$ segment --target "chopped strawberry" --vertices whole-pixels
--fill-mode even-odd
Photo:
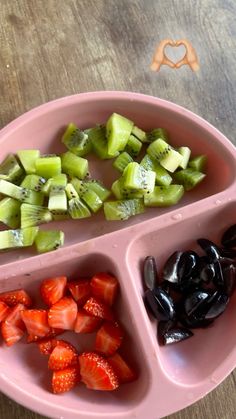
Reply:
[[[47,310],[39,309],[30,309],[22,312],[21,315],[22,319],[25,324],[28,334],[31,335],[41,337],[45,337],[50,332],[50,328],[48,322],[48,315]]]
[[[45,338],[51,339],[56,336],[60,334],[64,333],[64,330],[60,329],[50,328],[50,330],[48,334],[43,337],[43,338],[36,335],[30,334],[27,337],[27,343],[31,343],[38,342]]]
[[[93,297],[92,297],[88,299],[83,308],[89,314],[99,318],[109,320],[113,320],[113,315],[109,306],[108,306],[102,302]]]
[[[7,316],[9,312],[9,306],[5,303],[1,301],[0,302],[0,322],[4,321]]]
[[[77,365],[78,361],[78,355],[76,350],[72,346],[72,349],[68,344],[67,346],[61,345],[59,341],[55,347],[52,351],[49,358],[48,364],[48,368],[52,370],[60,370]]]
[[[32,305],[32,301],[30,297],[26,292],[25,290],[21,289],[15,289],[17,290],[7,291],[9,292],[0,293],[0,301],[2,301],[4,302],[11,307],[12,307],[18,304],[22,304],[26,307],[30,307]]]
[[[99,326],[101,323],[101,319],[97,317],[95,317],[91,315],[84,310],[83,309],[79,309],[77,315],[76,321],[75,322],[74,331],[77,333],[91,333],[95,331]]]
[[[87,388],[97,390],[103,390],[107,391],[111,390],[115,390],[119,385],[118,379],[113,369],[106,359],[99,355],[93,352],[87,352],[80,354],[79,359],[81,379],[85,384]]]
[[[118,353],[115,353],[115,354],[108,358],[107,359],[110,364],[113,368],[118,378],[120,383],[124,383],[133,381],[137,379],[137,375],[135,371],[130,367]]]
[[[78,310],[76,302],[70,297],[64,297],[61,299],[56,303],[50,307],[48,314],[48,320],[50,327],[56,328],[60,328],[66,330],[73,330]]]
[[[53,393],[58,394],[66,392],[70,390],[75,387],[80,380],[80,375],[78,366],[76,366],[53,372],[52,381],[52,387]]]
[[[91,285],[92,293],[95,297],[101,300],[107,304],[111,306],[113,304],[117,294],[118,290],[118,282],[116,278],[106,273],[99,273],[95,275],[94,275],[91,281]]]
[[[95,350],[107,356],[109,356],[115,353],[120,346],[122,342],[123,336],[123,332],[121,328],[118,324],[119,323],[109,322],[105,322],[98,331],[96,337],[95,346]]]
[[[67,282],[67,278],[64,276],[60,277],[57,277],[43,280],[41,284],[40,289],[41,296],[46,305],[50,306],[54,304],[64,296]]]
[[[22,313],[25,309],[24,305],[20,304],[18,304],[14,307],[10,308],[7,316],[1,325],[1,330],[2,336],[7,346],[11,346],[20,340],[24,334],[25,327],[23,322],[21,318]]]
[[[50,355],[55,347],[58,345],[68,348],[77,353],[77,351],[75,347],[73,345],[68,342],[63,340],[59,340],[54,338],[43,338],[38,344],[39,349],[41,354],[46,355]]]
[[[86,279],[77,279],[79,280],[69,282],[67,285],[70,292],[75,300],[79,306],[83,306],[91,294],[90,280]]]

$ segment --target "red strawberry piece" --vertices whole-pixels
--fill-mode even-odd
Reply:
[[[77,303],[79,305],[83,305],[87,300],[90,297],[91,293],[90,280],[86,279],[77,279],[79,280],[69,282],[67,286],[74,299]]]
[[[98,331],[96,336],[95,345],[95,350],[107,356],[109,356],[115,353],[120,346],[122,342],[123,336],[123,332],[121,328],[118,324],[119,323],[109,322],[105,322]]]
[[[38,342],[45,338],[52,339],[54,337],[65,332],[63,331],[65,330],[61,329],[50,328],[50,330],[48,334],[44,336],[44,338],[40,337],[36,335],[30,334],[27,337],[27,343],[31,343]]]
[[[58,342],[55,347],[52,351],[49,357],[48,366],[49,369],[54,370],[60,370],[77,365],[78,361],[78,356],[77,352],[74,348],[72,349],[69,345],[65,346],[66,345],[61,345],[59,341]]]
[[[7,316],[9,312],[9,306],[5,303],[1,301],[0,302],[0,322],[4,321]]]
[[[21,318],[22,311],[26,309],[25,308],[22,304],[18,304],[14,307],[10,308],[7,316],[1,325],[1,330],[2,336],[7,346],[11,346],[20,340],[24,334],[25,327],[23,322]]]
[[[50,307],[48,314],[48,320],[50,327],[56,328],[60,328],[66,330],[73,330],[78,310],[76,302],[70,297],[64,297],[61,299],[56,303]]]
[[[83,309],[79,309],[77,315],[76,321],[75,322],[74,331],[77,333],[91,333],[95,331],[99,326],[101,323],[101,319],[97,317],[95,317],[91,315],[84,310]]]
[[[54,304],[59,300],[65,295],[65,290],[67,282],[67,278],[64,276],[60,277],[57,277],[43,280],[41,284],[40,289],[41,296],[46,305],[50,306]]]
[[[45,355],[50,355],[55,347],[58,345],[71,349],[74,353],[77,353],[77,351],[75,347],[73,345],[68,342],[63,340],[59,340],[54,338],[43,338],[38,344],[39,349],[42,354]]]
[[[111,306],[113,304],[117,294],[119,285],[117,279],[114,277],[106,273],[96,273],[98,274],[94,275],[91,281],[91,287],[93,296],[99,299],[107,304]]]
[[[47,310],[39,309],[29,309],[31,310],[26,310],[21,313],[21,315],[22,319],[25,324],[28,334],[31,335],[40,337],[44,337],[50,332],[50,328],[48,322],[48,315]]]
[[[115,390],[119,385],[118,379],[113,369],[106,359],[99,355],[93,352],[87,352],[80,354],[79,359],[81,379],[87,388],[97,390],[103,390],[107,391],[111,390]]]
[[[52,387],[53,393],[58,394],[66,392],[70,390],[75,387],[80,380],[80,375],[78,366],[76,367],[72,367],[57,371],[53,371],[52,382]]]
[[[108,306],[102,302],[93,297],[92,297],[88,299],[83,308],[89,314],[99,318],[109,320],[113,320],[113,315],[109,306]]]
[[[107,359],[110,364],[113,368],[118,378],[120,383],[124,383],[133,381],[137,379],[137,374],[126,362],[121,356],[120,354],[116,353],[114,355],[108,358]]]
[[[18,304],[22,304],[26,307],[30,307],[32,305],[32,301],[30,297],[26,292],[25,290],[21,289],[16,289],[18,290],[7,291],[9,292],[0,293],[0,301],[2,301],[4,302],[11,307],[12,307]]]

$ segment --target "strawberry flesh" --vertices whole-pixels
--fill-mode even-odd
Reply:
[[[115,353],[120,346],[122,342],[123,338],[123,332],[121,328],[118,324],[119,323],[109,322],[105,322],[98,331],[96,337],[95,346],[95,350],[107,356],[109,356]]]
[[[76,367],[72,367],[57,371],[53,371],[52,382],[52,387],[53,393],[58,394],[67,392],[76,386],[77,384],[80,380],[80,375],[78,366]]]
[[[8,306],[12,307],[18,304],[22,304],[26,307],[28,308],[28,307],[32,306],[32,300],[25,290],[21,289],[15,289],[17,290],[7,291],[9,292],[0,293],[0,301],[5,302]]]
[[[107,358],[108,361],[113,368],[121,384],[133,381],[137,379],[137,374],[126,362],[121,356],[120,354],[116,353],[112,356]]]
[[[45,337],[49,332],[50,334],[50,327],[48,323],[48,314],[46,310],[40,309],[29,309],[31,310],[26,310],[21,313],[21,315],[22,319],[25,324],[28,334],[31,335],[41,337]]]
[[[24,334],[25,328],[24,324],[21,318],[22,313],[25,309],[24,305],[20,304],[18,304],[14,307],[10,308],[7,316],[1,325],[1,330],[2,336],[7,346],[11,346],[16,343],[22,338]]]
[[[0,322],[4,321],[7,316],[9,312],[9,306],[5,303],[2,301],[0,301]]]
[[[67,282],[67,278],[64,276],[60,277],[58,277],[47,279],[46,279],[41,283],[40,290],[41,296],[46,305],[50,306],[54,304],[58,301],[65,295],[65,291]]]
[[[61,299],[56,303],[50,307],[48,314],[48,322],[51,328],[58,328],[66,330],[73,330],[78,310],[76,302],[70,297],[64,297]]]
[[[92,297],[88,299],[83,308],[86,312],[95,317],[97,317],[101,319],[112,320],[113,320],[113,314],[109,306],[108,306],[104,303],[93,297]]]
[[[83,309],[79,309],[77,315],[76,321],[75,322],[74,331],[77,333],[91,333],[97,330],[97,329],[101,323],[101,319],[97,317],[95,317],[91,315],[84,310]]]
[[[85,384],[87,388],[97,390],[111,391],[116,389],[119,385],[118,379],[113,369],[106,359],[99,355],[94,352],[84,352],[79,357],[81,380]]]
[[[79,280],[68,282],[67,286],[75,301],[77,302],[78,306],[83,306],[91,294],[90,280],[86,279],[77,279]]]
[[[68,345],[67,346],[63,345],[60,344],[59,340],[55,347],[52,351],[49,357],[48,366],[49,369],[56,371],[56,370],[60,370],[77,365],[78,361],[78,356],[77,352]]]
[[[93,296],[111,306],[114,302],[117,295],[118,289],[119,284],[116,278],[106,273],[99,273],[95,275],[94,275],[91,281],[91,287]]]

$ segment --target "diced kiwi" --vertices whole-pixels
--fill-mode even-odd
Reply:
[[[69,150],[78,156],[83,156],[87,154],[91,151],[92,147],[91,138],[89,138],[88,133],[81,131],[75,124],[71,123],[67,126],[67,128],[62,138],[62,141]]]
[[[157,161],[153,159],[147,154],[146,154],[141,161],[140,164],[144,169],[153,171],[156,175],[155,183],[158,185],[163,186],[167,186],[171,184],[172,180],[172,178],[165,168],[162,167]]]
[[[47,182],[45,178],[39,176],[34,174],[27,174],[21,183],[20,185],[21,187],[36,191],[38,192],[42,191]]]
[[[102,207],[103,203],[103,202],[99,197],[93,190],[85,189],[85,191],[81,194],[81,198],[91,210],[95,213]]]
[[[51,183],[49,195],[48,207],[50,211],[59,213],[60,212],[64,213],[63,212],[67,211],[67,198],[65,190],[65,188],[67,184],[67,177],[65,174],[61,174],[51,178]]]
[[[112,188],[111,188],[114,195],[118,200],[123,199],[143,198],[143,192],[138,190],[124,188],[124,178],[123,176],[117,180],[112,184]]]
[[[62,173],[63,174],[60,174],[51,178],[50,186],[50,190],[51,189],[55,187],[63,187],[65,190],[65,188],[67,184],[67,178],[66,174]]]
[[[11,230],[0,231],[0,250],[14,249],[15,248],[31,246],[33,244],[39,228],[37,227],[28,227],[30,228]]]
[[[189,168],[178,171],[174,175],[175,181],[183,185],[185,190],[188,191],[192,189],[197,185],[204,179],[206,175],[202,173],[197,171],[190,168]]]
[[[183,146],[179,148],[178,149],[177,151],[181,154],[182,158],[182,160],[179,166],[180,167],[185,170],[188,165],[191,153],[191,151],[189,147]]]
[[[144,192],[142,193],[152,192],[154,188],[155,184],[155,176],[156,178],[155,172],[148,170],[146,170],[136,162],[133,162],[128,164],[124,171],[124,187],[128,189],[134,189],[140,191]]]
[[[147,142],[147,136],[146,132],[143,131],[143,130],[136,126],[133,126],[131,133],[133,135],[142,142],[144,143]]]
[[[123,116],[116,113],[113,113],[107,121],[106,126],[106,135],[108,143],[108,152],[111,156],[116,154],[117,151],[123,151],[127,143],[132,131],[133,126],[133,122]]]
[[[88,160],[81,157],[77,156],[69,151],[61,155],[61,159],[62,167],[63,172],[67,174],[72,177],[75,176],[81,179],[82,179],[87,175],[88,171]]]
[[[24,172],[13,154],[9,154],[0,165],[0,179],[3,179],[12,182],[18,182],[19,178],[20,180],[24,173]]]
[[[66,192],[66,196],[67,194],[68,199],[77,198],[79,196],[72,183],[68,183],[66,186],[65,190]]]
[[[124,151],[116,158],[113,164],[114,169],[115,168],[122,173],[124,173],[123,172],[125,168],[129,163],[133,162],[133,158],[125,151]]]
[[[108,145],[106,137],[106,127],[101,125],[90,129],[87,131],[92,144],[92,148],[96,155],[101,159],[110,159],[114,157],[114,156],[109,155],[108,150]],[[120,153],[118,152],[114,154],[116,156]]]
[[[200,172],[204,172],[206,167],[207,160],[207,156],[205,155],[200,155],[195,157],[189,161],[188,166],[193,169]]]
[[[52,178],[49,178],[46,182],[44,186],[42,187],[42,191],[45,196],[49,196],[51,186],[52,180]]]
[[[24,169],[27,174],[34,174],[36,171],[35,163],[36,161],[40,156],[40,151],[38,150],[19,150],[17,153],[17,155]]]
[[[50,212],[47,208],[41,206],[23,203],[20,210],[21,212],[21,228],[25,228],[33,226],[35,226],[52,221],[52,216]]]
[[[0,193],[23,202],[30,203],[36,205],[42,205],[44,198],[43,194],[41,192],[37,192],[30,190],[29,189],[20,187],[4,180],[0,180]]]
[[[166,156],[166,157],[161,158],[160,163],[161,166],[172,173],[181,165],[183,159],[182,155],[173,149],[171,149],[167,155]]]
[[[42,157],[38,158],[35,162],[36,174],[45,178],[48,179],[55,176],[59,175],[61,172],[61,161],[60,157],[56,156],[50,156],[48,157]]]
[[[63,212],[61,211],[58,213],[54,212],[52,213],[52,217],[53,221],[62,221],[67,220],[71,218],[69,212],[67,211]]]
[[[144,195],[144,205],[148,207],[166,207],[174,205],[178,203],[182,197],[184,193],[184,189],[182,185],[171,185],[167,186],[155,186],[154,190],[152,193]]]
[[[40,230],[37,235],[35,241],[35,245],[38,252],[39,253],[43,253],[55,250],[57,249],[64,244],[64,233],[61,231],[56,230],[52,230],[44,231]]]
[[[130,154],[134,158],[138,156],[141,150],[142,146],[142,142],[138,140],[135,136],[131,135],[130,136],[127,142],[125,149],[126,152]]]
[[[16,200],[12,198],[6,197],[7,198],[3,198],[0,202],[0,221],[12,229],[17,229],[20,225],[20,212],[21,202]]]
[[[151,143],[148,147],[147,149],[147,153],[154,159],[158,160],[158,161],[165,157],[170,153],[171,149],[170,145],[165,141],[164,140],[159,138]]]
[[[85,189],[84,182],[81,180],[75,177],[74,176],[71,180],[71,183],[79,196],[83,193]]]
[[[101,182],[94,179],[90,179],[92,180],[84,181],[84,183],[87,188],[95,192],[103,202],[109,197],[111,193]]]
[[[108,201],[104,203],[104,210],[105,216],[107,220],[126,220],[132,216],[143,213],[145,210],[144,204],[142,199],[131,199],[127,200]]]
[[[69,200],[69,208],[68,210],[71,217],[71,218],[75,219],[86,218],[91,216],[90,210],[88,208],[81,200],[79,197],[77,198],[73,198]]]
[[[168,143],[169,141],[169,136],[166,130],[167,129],[161,128],[156,128],[151,131],[152,132],[147,133],[146,140],[146,141],[151,143],[152,142],[158,139],[161,139]]]

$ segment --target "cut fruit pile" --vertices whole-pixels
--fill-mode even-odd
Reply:
[[[0,232],[0,250],[30,246],[35,244],[37,251],[41,253],[56,249],[64,243],[64,232],[55,230],[51,231],[40,231],[38,225],[58,220],[86,218],[97,212],[103,207],[106,220],[126,220],[130,217],[144,212],[146,207],[164,207],[177,204],[183,196],[184,192],[192,189],[200,183],[205,177],[204,171],[207,159],[205,155],[200,155],[190,160],[191,150],[187,147],[173,148],[169,143],[169,138],[165,129],[157,128],[148,133],[135,126],[133,122],[121,115],[113,113],[104,125],[98,126],[82,131],[73,123],[69,124],[62,138],[62,142],[69,150],[59,156],[55,154],[41,155],[39,150],[19,150],[16,155],[11,154],[0,164],[0,194],[4,196],[0,203],[0,221],[11,229]],[[89,171],[88,160],[83,157],[92,151],[101,159],[114,159],[113,167],[122,174],[113,184],[110,191],[99,181],[89,178]],[[142,157],[139,162],[135,161],[145,149],[146,154],[142,153]],[[115,199],[105,202],[112,193]]]
[[[145,259],[143,275],[144,282],[147,289],[145,292],[145,300],[146,306],[151,314],[158,320],[158,340],[161,345],[167,345],[183,341],[193,336],[192,329],[199,328],[205,328],[211,325],[224,312],[235,289],[236,285],[236,223],[225,231],[221,239],[221,247],[209,240],[204,238],[197,239],[197,243],[204,252],[202,256],[191,250],[183,252],[179,251],[174,252],[166,261],[162,271],[161,278],[158,277],[156,263],[153,256],[149,256]]]
[[[7,346],[15,345],[27,332],[27,343],[36,342],[41,354],[48,356],[48,367],[52,372],[52,391],[57,394],[66,392],[73,388],[81,381],[90,389],[111,391],[116,389],[123,383],[134,381],[137,377],[135,370],[128,365],[119,352],[124,336],[124,330],[117,321],[112,308],[117,296],[119,284],[116,278],[106,273],[98,273],[90,279],[83,279],[67,282],[67,277],[58,277],[43,280],[40,287],[41,298],[48,308],[44,309],[32,308],[33,302],[27,292],[22,289],[5,292],[0,294],[0,324],[2,337]],[[56,336],[68,330],[77,333],[96,333],[95,341],[91,351],[79,353],[77,349],[69,342],[57,339]]]

